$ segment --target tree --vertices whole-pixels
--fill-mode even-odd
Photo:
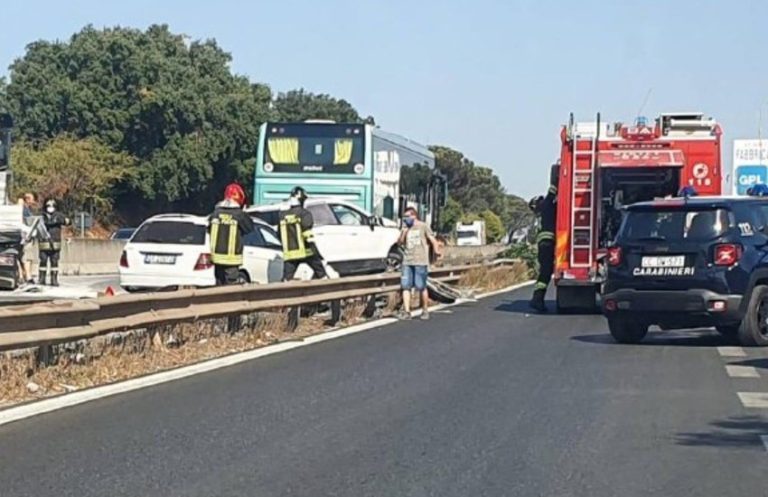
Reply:
[[[166,25],[154,25],[143,31],[119,27],[100,30],[87,26],[67,42],[38,41],[28,45],[25,55],[10,66],[11,83],[7,86],[7,103],[17,122],[17,131],[21,137],[33,142],[50,139],[64,133],[79,138],[95,138],[116,152],[124,152],[136,158],[137,170],[122,187],[124,204],[143,207],[147,210],[161,210],[176,206],[198,211],[207,209],[225,183],[238,177],[248,185],[251,180],[246,177],[248,161],[253,161],[260,123],[269,118],[271,93],[265,85],[251,83],[244,77],[233,75],[228,68],[232,58],[212,40],[190,42],[185,36],[171,33]]]
[[[486,234],[488,243],[495,243],[501,241],[506,233],[502,220],[497,214],[489,210],[484,210],[479,217],[485,222]]]
[[[464,214],[461,204],[451,197],[449,197],[443,210],[440,217],[440,224],[441,222],[440,231],[443,233],[450,233],[454,231],[456,225],[462,218]]]
[[[274,110],[277,120],[288,122],[300,122],[310,119],[323,119],[332,120],[339,123],[362,123],[363,119],[351,104],[345,100],[334,98],[326,94],[316,94],[306,91],[302,88],[284,93],[280,93],[274,101]],[[370,123],[374,122],[373,117],[369,116],[365,119]]]
[[[117,183],[128,178],[135,172],[133,158],[126,154],[116,152],[92,138],[80,140],[62,135],[49,142],[36,146],[28,142],[17,142],[12,149],[12,160],[14,171],[14,192],[17,196],[24,192],[34,192],[42,199],[54,198],[59,202],[59,208],[62,212],[71,213],[93,206],[97,213],[103,214],[110,212],[113,204],[113,189]]]

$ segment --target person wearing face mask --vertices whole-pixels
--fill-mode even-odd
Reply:
[[[45,202],[45,208],[42,218],[44,224],[47,232],[47,236],[39,241],[39,260],[40,264],[39,273],[39,284],[46,285],[48,280],[47,276],[50,272],[50,286],[59,286],[58,276],[62,234],[62,227],[69,224],[69,220],[60,212],[57,209],[56,200],[50,199]]]
[[[279,228],[284,257],[283,276],[283,281],[289,281],[293,279],[298,268],[302,264],[306,264],[313,270],[313,279],[322,279],[328,277],[324,266],[322,258],[315,244],[313,232],[314,220],[310,211],[304,207],[307,197],[306,191],[301,187],[297,186],[292,190],[289,200],[289,210],[281,211]]]
[[[411,315],[410,297],[413,288],[420,293],[422,309],[421,320],[429,319],[428,305],[429,299],[427,283],[429,260],[429,246],[431,245],[436,255],[440,256],[440,247],[429,225],[420,221],[416,209],[410,207],[405,210],[403,221],[404,226],[400,235],[399,242],[404,251],[402,267],[401,281],[403,308],[398,314],[399,319],[409,319]]]

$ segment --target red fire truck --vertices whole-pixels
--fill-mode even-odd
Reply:
[[[676,194],[682,187],[693,186],[699,195],[720,195],[722,187],[721,154],[721,128],[716,121],[699,113],[666,113],[660,115],[651,126],[641,117],[634,125],[601,123],[599,113],[593,122],[575,122],[572,113],[568,124],[561,131],[561,154],[559,164],[553,166],[553,175],[557,174],[558,198],[554,279],[557,292],[557,306],[559,311],[594,308],[596,296],[604,279],[605,269],[603,262],[607,247],[613,240],[621,223],[621,206]]]

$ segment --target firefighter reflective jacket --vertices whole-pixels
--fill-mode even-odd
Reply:
[[[61,250],[61,238],[62,226],[68,224],[68,219],[61,213],[57,211],[52,213],[45,212],[42,217],[42,220],[48,233],[49,237],[39,240],[39,250],[46,251],[57,251]]]
[[[539,209],[541,228],[537,238],[537,244],[543,241],[554,240],[554,233],[556,228],[557,198],[557,187],[553,185],[549,189],[548,193],[541,203]]]
[[[313,218],[311,213],[306,209],[302,207],[293,207],[288,210],[280,213],[280,233],[284,257],[286,261],[305,259],[314,255],[315,251],[314,242],[314,238],[312,230],[313,226]]]
[[[228,200],[219,203],[209,218],[211,253],[212,262],[216,265],[239,266],[243,264],[243,237],[254,231],[254,224],[252,220],[235,201]]]

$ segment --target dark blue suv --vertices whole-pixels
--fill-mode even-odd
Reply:
[[[743,346],[768,346],[768,197],[691,197],[639,203],[627,207],[622,224],[614,244],[607,251],[608,274],[603,293],[603,311],[607,318],[611,334],[619,343],[637,343],[645,337],[651,324],[666,329],[684,329],[713,327],[726,336],[737,336]]]

